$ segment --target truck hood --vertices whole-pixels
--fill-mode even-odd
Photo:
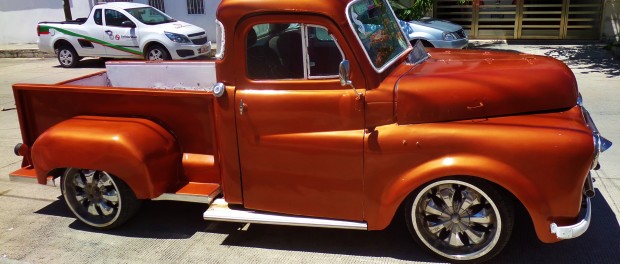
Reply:
[[[397,119],[399,124],[407,124],[475,119],[565,109],[576,105],[578,94],[576,81],[571,71],[564,63],[549,57],[507,52],[438,50],[431,52],[431,58],[416,66],[401,76],[396,85]]]
[[[427,27],[443,31],[444,32],[453,32],[461,30],[462,28],[460,25],[452,23],[448,21],[431,18],[421,18],[423,19],[410,21],[408,23],[412,24],[413,27],[418,26]]]
[[[168,32],[182,34],[186,35],[191,34],[199,33],[201,32],[205,32],[205,30],[197,26],[181,21],[175,21],[177,22],[173,22],[164,24],[155,25],[163,30],[163,31]]]

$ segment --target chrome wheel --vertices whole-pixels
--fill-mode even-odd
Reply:
[[[512,228],[512,210],[506,209],[503,213],[495,202],[499,200],[506,208],[510,208],[496,191],[490,191],[488,185],[477,183],[479,187],[466,181],[456,180],[440,180],[426,186],[416,194],[409,210],[408,222],[412,228],[413,233],[423,245],[438,255],[446,259],[459,261],[476,260],[483,258],[487,259],[498,253],[505,244]],[[508,227],[503,221],[509,222]]]
[[[62,183],[62,194],[68,206],[78,219],[87,224],[93,227],[100,228],[110,228],[119,225],[129,218],[128,213],[131,215],[135,204],[137,200],[125,184],[119,179],[103,171],[71,168],[67,170],[63,176]],[[124,207],[128,204],[128,208]]]

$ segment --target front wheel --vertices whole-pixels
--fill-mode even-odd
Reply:
[[[155,44],[153,45],[147,49],[147,51],[145,55],[145,59],[150,61],[169,60],[170,60],[170,56],[166,48],[162,46],[157,44],[156,46]]]
[[[495,188],[488,183],[480,180],[465,178],[455,178],[434,181],[424,186],[409,197],[406,210],[407,222],[410,232],[418,244],[445,260],[452,262],[482,262],[488,260],[498,254],[506,244],[511,234],[514,221],[514,209],[508,200]]]
[[[110,229],[118,226],[124,223],[136,213],[141,201],[137,199],[131,189],[120,179],[104,171],[73,168],[69,168],[65,172],[61,180],[61,188],[63,197],[69,208],[80,221],[94,228],[101,229]]]

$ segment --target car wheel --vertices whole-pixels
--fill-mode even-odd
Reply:
[[[75,67],[80,59],[81,59],[73,48],[65,45],[58,48],[57,54],[60,65],[65,68],[71,68]]]
[[[424,186],[409,197],[406,210],[406,219],[409,230],[416,242],[442,259],[447,261],[465,263],[486,261],[498,254],[506,244],[511,234],[514,221],[514,209],[509,200],[488,183],[480,180],[457,178],[434,181]]]
[[[170,60],[170,56],[166,48],[160,45],[152,45],[152,46],[148,48],[145,58],[147,60],[151,61],[166,60]]]
[[[69,208],[80,221],[94,228],[101,229],[110,229],[118,226],[124,223],[135,214],[140,205],[140,200],[137,199],[131,189],[120,179],[104,171],[73,168],[69,168],[65,172],[61,179],[61,190],[64,199]]]

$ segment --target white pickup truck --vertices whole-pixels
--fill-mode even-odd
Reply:
[[[194,25],[176,20],[148,5],[135,3],[113,2],[94,6],[88,18],[83,18],[72,21],[58,22],[39,22],[37,29],[39,38],[38,43],[39,49],[45,52],[55,52],[62,67],[75,67],[80,59],[87,56],[115,58],[143,58],[147,60],[176,60],[193,58],[208,53],[211,49],[211,44],[208,40],[205,30]]]

